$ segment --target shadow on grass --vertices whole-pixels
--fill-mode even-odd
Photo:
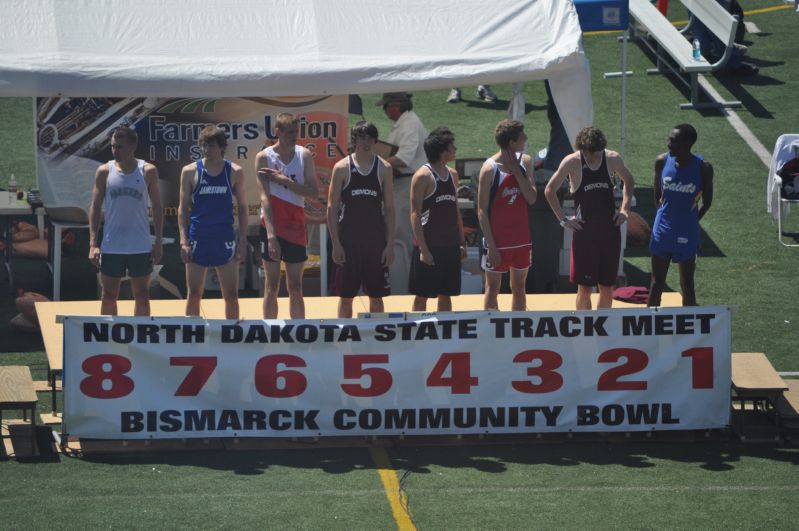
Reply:
[[[747,85],[754,86],[772,86],[785,85],[784,81],[766,75],[761,72],[759,75],[745,77],[735,76],[725,72],[721,72],[716,75],[716,79],[732,94],[733,99],[740,100],[744,108],[750,112],[755,118],[774,119],[773,113],[764,107],[746,88]],[[746,60],[757,65],[761,68],[765,66],[776,66],[783,65],[785,62],[776,62],[755,60]]]
[[[628,286],[649,286],[651,281],[651,273],[649,269],[643,270],[629,262],[625,262],[624,269]],[[637,256],[649,256],[648,248],[635,248],[636,250],[645,249],[645,253]],[[629,253],[630,249],[628,248],[625,252],[625,256],[627,257],[634,256]],[[671,287],[667,285],[664,291],[674,291]]]
[[[732,470],[741,459],[750,457],[799,465],[799,451],[768,446],[755,446],[726,442],[639,443],[616,443],[590,444],[574,442],[570,443],[496,447],[462,447],[447,449],[422,448],[396,450],[392,456],[395,467],[419,473],[429,473],[431,465],[455,468],[472,468],[485,472],[503,473],[507,468],[506,464],[573,466],[582,464],[623,466],[633,468],[651,468],[659,466],[655,460],[692,464],[709,471],[720,472]]]
[[[744,85],[759,86],[775,86],[784,85],[785,82],[762,73],[752,76],[737,76],[725,71],[714,73],[705,74],[706,77],[713,76],[730,92],[734,100],[739,100],[744,108],[757,118],[774,119],[773,113],[767,109],[746,89]],[[660,74],[652,74],[668,78],[673,87],[685,98],[686,102],[690,102],[691,98],[690,87],[681,81],[673,72],[667,70]],[[760,69],[765,68],[784,65],[785,61],[771,61],[747,57],[744,61],[757,65]],[[717,116],[722,110],[714,108],[693,109],[703,117]],[[639,50],[656,65],[658,60],[653,53],[645,46],[639,43]],[[709,101],[709,95],[700,87],[699,102]],[[683,80],[690,81],[686,75]]]
[[[651,227],[654,222],[657,208],[654,202],[654,196],[651,187],[642,187],[636,187],[636,204],[635,211],[643,217]],[[700,223],[700,256],[707,257],[726,257],[726,255],[703,228]],[[650,256],[648,244],[635,246],[628,243],[629,246],[625,249],[625,256],[630,257],[646,257]]]
[[[710,442],[589,443],[581,442],[527,444],[523,445],[436,447],[408,447],[396,448],[389,451],[395,469],[428,475],[434,467],[465,469],[498,474],[506,472],[509,464],[564,466],[577,466],[581,464],[621,466],[631,468],[650,468],[661,466],[657,461],[668,461],[693,465],[709,471],[718,472],[733,470],[743,458],[754,458],[799,465],[799,452],[794,449],[747,445],[729,441]],[[377,468],[365,448],[335,449],[310,448],[306,450],[234,451],[206,451],[175,453],[145,453],[114,455],[107,454],[84,456],[83,460],[94,463],[112,465],[150,465],[191,466],[231,472],[238,475],[258,475],[274,467],[320,470],[332,474],[341,474],[357,470]]]
[[[782,235],[783,240],[789,240],[793,240],[793,243],[799,243],[799,232],[790,232],[784,231],[783,230]],[[788,242],[791,243],[790,241]]]
[[[470,108],[494,110],[493,109],[508,109],[511,101],[499,99],[493,103],[480,100],[463,100],[463,103]],[[525,103],[525,114],[528,114],[534,111],[545,111],[548,107],[545,105],[536,105],[529,103]]]
[[[231,472],[238,475],[255,475],[265,473],[269,468],[276,467],[320,470],[332,474],[340,474],[362,469],[371,469],[376,467],[369,453],[361,448],[323,449],[311,447],[306,450],[302,449],[296,450],[227,451],[223,450],[210,451],[162,452],[127,454],[102,454],[85,456],[80,459],[93,463],[115,465],[148,464],[167,464],[171,466],[191,466]]]

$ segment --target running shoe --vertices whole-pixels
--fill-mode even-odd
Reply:
[[[477,97],[487,102],[494,103],[499,99],[493,92],[490,85],[479,85],[477,89]]]
[[[448,97],[447,98],[447,103],[457,103],[461,101],[462,101],[461,94],[461,90],[457,88],[453,88],[450,92]]]

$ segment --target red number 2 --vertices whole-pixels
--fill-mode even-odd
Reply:
[[[645,369],[648,364],[648,357],[646,353],[640,350],[631,348],[616,348],[603,352],[597,360],[601,363],[616,363],[622,358],[627,358],[625,363],[607,370],[600,377],[597,386],[598,391],[633,390],[647,390],[647,381],[643,380],[636,380],[618,381],[621,377],[637,373]]]

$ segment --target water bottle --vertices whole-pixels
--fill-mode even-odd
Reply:
[[[8,191],[12,198],[15,199],[16,197],[17,189],[18,187],[16,179],[14,174],[12,173],[9,180],[8,187]]]
[[[693,59],[696,61],[701,61],[702,59],[700,45],[700,43],[698,39],[694,39],[693,41],[692,48]]]

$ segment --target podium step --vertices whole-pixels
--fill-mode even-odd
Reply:
[[[788,386],[778,374],[764,353],[760,352],[753,353],[732,353],[732,387],[738,396],[747,395],[761,397],[768,395],[776,397],[788,390]]]
[[[780,418],[787,422],[799,423],[799,380],[785,380],[788,388],[778,399],[777,408]]]

